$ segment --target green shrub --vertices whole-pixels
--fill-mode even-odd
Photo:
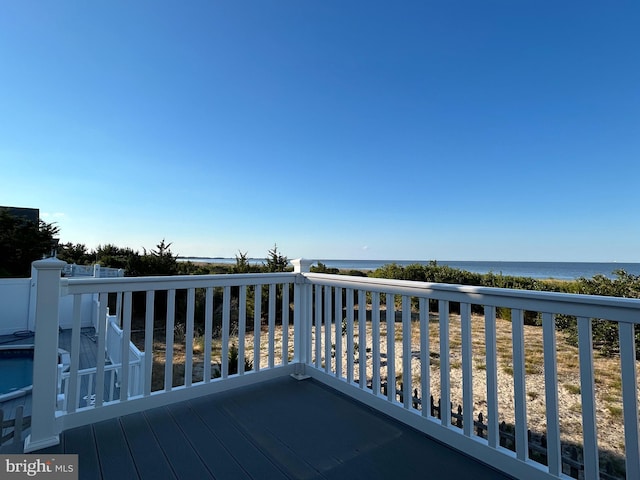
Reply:
[[[603,275],[597,275],[590,279],[580,278],[575,281],[541,280],[525,277],[504,276],[500,274],[489,273],[483,275],[438,265],[434,260],[427,265],[414,264],[403,267],[394,263],[385,265],[370,273],[370,277],[383,278],[493,287],[502,288],[573,293],[631,298],[640,298],[640,275],[630,274],[621,269],[614,271],[615,278],[609,278]],[[609,356],[619,352],[619,342],[618,325],[614,322],[595,318],[592,325],[594,347],[602,354]],[[577,321],[575,317],[564,315],[556,315],[556,327],[564,333],[571,344],[577,345]],[[542,321],[540,312],[524,311],[524,321],[526,325],[540,326]],[[511,320],[511,309],[499,306],[496,310],[497,317],[506,320]],[[640,330],[636,327],[635,338],[637,351],[640,359]],[[450,302],[450,313],[459,313],[459,304]],[[472,305],[473,313],[481,313],[483,309],[481,305]],[[437,302],[430,300],[429,305],[430,311],[437,311]],[[415,308],[417,302],[412,304]]]
[[[235,344],[231,344],[229,348],[228,357],[229,364],[228,369],[230,375],[238,373],[238,349]],[[244,360],[244,371],[248,371],[253,369],[253,363],[250,359],[246,358]]]
[[[319,261],[317,266],[311,266],[310,268],[310,272],[314,273],[333,274],[338,274],[340,269],[328,267],[324,264],[320,262]]]

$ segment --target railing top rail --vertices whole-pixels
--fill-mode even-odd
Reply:
[[[308,283],[396,294],[483,305],[496,306],[551,313],[599,318],[636,323],[640,323],[640,299],[524,290],[478,286],[447,284],[316,273],[286,273],[266,273],[198,275],[106,278],[74,278],[62,279],[63,294],[70,294],[178,289],[235,286],[261,285],[275,283],[294,283],[304,278]]]
[[[588,295],[476,286],[435,283],[400,280],[312,273],[301,274],[312,284],[324,285],[364,290],[382,293],[405,295],[466,303],[514,308],[542,312],[599,318],[635,323],[640,323],[640,299],[635,299],[605,296]]]
[[[299,278],[297,274],[285,272],[281,273],[224,274],[210,275],[151,276],[144,277],[96,278],[74,278],[62,279],[63,293],[73,294],[107,292],[116,292],[179,289],[214,287],[258,285],[276,283],[293,283]]]

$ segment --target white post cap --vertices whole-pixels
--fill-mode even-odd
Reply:
[[[311,265],[315,262],[313,260],[305,259],[299,258],[301,259],[297,259],[291,260],[291,263],[294,267],[294,273],[308,273],[310,270]]]

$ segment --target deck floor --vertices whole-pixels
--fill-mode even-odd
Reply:
[[[66,431],[61,436],[61,444],[37,453],[79,453],[79,471],[81,479],[232,479],[328,479],[449,478],[500,479],[509,478],[487,466],[446,447],[424,435],[313,380],[297,381],[288,377],[162,407]]]

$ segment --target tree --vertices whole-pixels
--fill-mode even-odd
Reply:
[[[90,252],[88,252],[86,245],[78,243],[77,245],[67,241],[67,243],[59,245],[57,251],[57,258],[71,264],[83,265],[91,263],[93,257]]]
[[[138,276],[142,268],[142,263],[139,253],[128,247],[123,248],[112,244],[105,244],[104,246],[99,245],[96,250],[91,253],[91,259],[102,266],[106,267],[124,269],[127,276]]]
[[[173,243],[166,243],[164,238],[156,247],[156,250],[151,250],[149,254],[144,248],[144,254],[141,259],[142,265],[138,274],[141,275],[174,275],[178,273],[177,255],[174,255],[171,251],[170,247]]]
[[[49,224],[41,220],[37,222],[10,214],[7,210],[0,209],[0,277],[30,277],[31,263],[44,257],[52,254],[57,241],[54,237],[59,233],[59,228],[53,224]]]
[[[285,272],[289,270],[289,262],[287,257],[282,255],[278,250],[276,243],[273,248],[269,250],[268,255],[266,259],[266,263],[262,269],[266,272]]]
[[[164,239],[154,249],[147,251],[144,247],[142,256],[139,252],[127,247],[123,248],[111,244],[107,244],[103,246],[98,246],[96,250],[90,254],[91,259],[105,267],[118,268],[124,269],[127,276],[166,275],[175,275],[180,273],[177,256],[172,253],[170,247],[172,243],[166,243]]]
[[[251,267],[248,260],[248,252],[244,252],[238,251],[238,253],[235,257],[236,263],[234,267],[233,265],[232,272],[235,273],[251,273]]]

